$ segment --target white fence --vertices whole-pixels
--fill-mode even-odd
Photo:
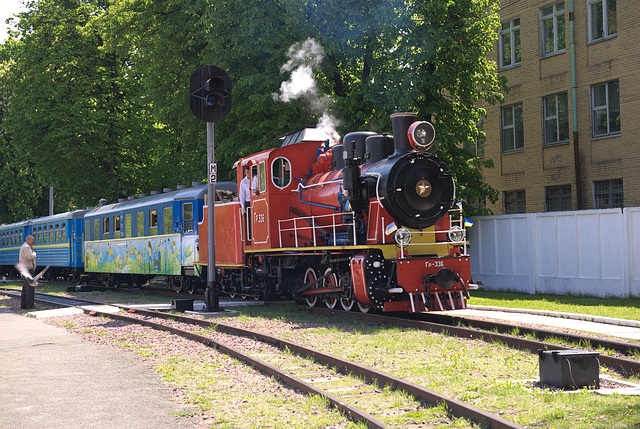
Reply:
[[[615,296],[619,297],[640,296],[640,206],[634,208],[511,215],[479,217],[474,219],[474,225],[467,231],[470,243],[471,268],[473,280],[482,282],[486,290],[508,290],[533,294],[538,293],[584,295],[603,297]]]

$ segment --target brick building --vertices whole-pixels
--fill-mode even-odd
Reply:
[[[554,1],[528,0],[502,0],[500,13],[502,25],[493,55],[501,73],[507,78],[510,89],[502,105],[487,106],[487,115],[483,122],[486,139],[479,153],[494,161],[495,167],[484,171],[486,182],[501,192],[497,203],[486,205],[496,214],[640,206],[640,41],[640,5],[637,0],[576,0]]]

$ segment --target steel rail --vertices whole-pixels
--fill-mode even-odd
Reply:
[[[571,342],[579,342],[587,341],[596,347],[609,348],[624,354],[640,353],[640,343],[634,343],[623,341],[619,341],[585,335],[567,333],[545,329],[533,328],[518,324],[514,325],[506,323],[471,319],[457,316],[430,314],[421,314],[420,321],[432,321],[439,323],[438,319],[445,320],[445,324],[457,325],[462,322],[468,326],[486,330],[496,330],[502,333],[513,331],[514,327],[522,334],[535,336],[540,339],[556,337]]]
[[[319,308],[312,308],[311,311],[321,314],[338,315],[380,323],[393,324],[399,326],[452,335],[457,337],[479,339],[492,342],[501,342],[509,346],[536,353],[540,350],[570,350],[574,348],[502,334],[475,329],[467,328],[439,323],[386,316],[353,312],[348,312]],[[598,359],[602,364],[626,374],[640,374],[640,362],[633,360],[604,355],[599,355]],[[574,341],[589,341],[593,344],[602,344],[598,338],[568,334],[564,334],[560,332],[547,331],[552,337],[569,339],[572,335]],[[516,328],[522,330],[521,326],[501,324],[507,331]],[[491,322],[484,322],[486,327],[497,327]]]
[[[339,398],[298,378],[281,371],[265,362],[245,354],[231,347],[227,346],[208,337],[158,323],[117,313],[110,313],[93,310],[84,310],[92,315],[130,322],[173,333],[216,349],[257,369],[289,386],[309,394],[314,394],[326,398],[332,406],[348,416],[355,422],[365,421],[368,427],[372,429],[384,428],[385,424],[369,414],[345,402]],[[142,314],[151,313],[155,317],[162,313],[136,309],[131,311]],[[167,314],[169,319],[180,320],[175,314]]]
[[[376,381],[382,386],[386,385],[406,392],[419,400],[435,406],[444,404],[450,411],[452,415],[470,420],[492,429],[513,429],[522,427],[501,417],[454,399],[445,396],[416,384],[401,379],[366,366],[360,365],[344,359],[299,345],[295,343],[265,334],[216,322],[184,316],[134,308],[129,309],[139,314],[155,317],[168,318],[183,322],[195,324],[206,327],[214,328],[220,332],[249,337],[275,345],[281,348],[287,348],[291,351],[301,356],[315,359],[318,362],[335,367],[343,374],[353,373],[364,378],[369,382]],[[126,305],[121,307],[127,309]]]

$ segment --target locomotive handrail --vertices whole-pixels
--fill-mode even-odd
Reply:
[[[377,173],[373,172],[375,173],[367,173],[363,176],[366,177],[373,177],[373,176],[377,177],[376,190],[376,198],[379,203],[381,203],[381,198],[379,194],[380,185],[380,181],[382,177],[382,175],[381,173]]]
[[[338,179],[335,179],[328,181],[321,182],[310,185],[304,185],[303,183],[299,183],[297,188],[292,190],[292,192],[298,192],[300,203],[334,210],[340,210],[340,207],[331,206],[322,204],[309,202],[302,199],[302,190],[318,186],[323,186],[327,184],[342,181],[342,177]]]
[[[337,229],[343,227],[352,227],[354,244],[356,243],[355,212],[341,212],[332,214],[313,216],[300,217],[278,220],[279,235],[280,247],[283,247],[283,233],[289,232],[293,232],[294,239],[296,248],[300,247],[299,242],[300,238],[299,233],[303,231],[311,231],[314,248],[317,246],[317,231],[324,231],[330,227],[332,231],[333,241],[333,245],[337,247]],[[320,226],[317,221],[322,218],[327,218],[331,216],[331,224]],[[347,215],[352,219],[351,222],[344,222],[340,219]],[[293,227],[287,227],[284,225],[288,222],[293,222]],[[298,226],[298,221],[306,222],[302,226]],[[339,222],[336,222],[336,217],[338,218]]]

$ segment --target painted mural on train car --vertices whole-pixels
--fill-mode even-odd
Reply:
[[[110,273],[116,272],[130,274],[159,275],[180,275],[184,265],[191,265],[198,260],[197,237],[189,237],[173,235],[162,235],[129,240],[98,241],[85,243],[85,270],[89,272]]]

